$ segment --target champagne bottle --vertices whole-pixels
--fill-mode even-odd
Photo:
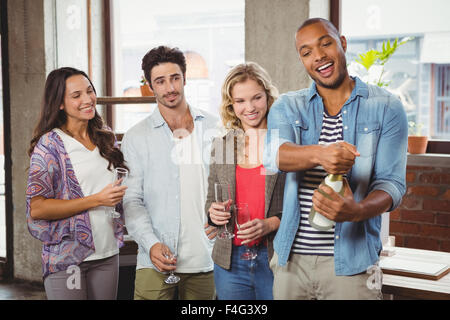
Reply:
[[[315,211],[313,204],[312,203],[309,218],[309,224],[314,228],[321,231],[325,231],[331,229],[335,225],[334,221],[330,220],[319,213]],[[343,196],[344,191],[343,184],[343,175],[329,174],[325,178],[321,185],[325,184],[330,187],[336,192]],[[317,190],[325,196],[325,197],[329,198],[330,197],[319,189]]]

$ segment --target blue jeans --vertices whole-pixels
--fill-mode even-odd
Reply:
[[[262,245],[257,247],[257,258],[249,261],[240,259],[240,255],[245,251],[245,246],[232,246],[231,268],[227,270],[215,264],[214,267],[214,275],[217,297],[220,300],[273,300],[273,274],[269,267],[267,247]]]

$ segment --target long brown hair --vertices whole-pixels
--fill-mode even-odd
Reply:
[[[28,151],[30,157],[34,149],[41,136],[49,132],[55,128],[60,128],[66,123],[67,119],[65,111],[59,108],[64,102],[66,86],[66,80],[70,77],[76,75],[82,75],[89,81],[95,93],[96,91],[94,86],[85,72],[71,67],[64,67],[51,71],[46,80],[39,121],[34,130],[33,137],[30,142],[30,147]],[[114,168],[121,167],[126,167],[123,155],[119,148],[114,146],[115,142],[115,135],[104,124],[102,119],[99,114],[95,110],[95,117],[88,121],[88,133],[91,140],[99,149],[100,155],[109,162],[108,169],[111,170],[111,164]]]

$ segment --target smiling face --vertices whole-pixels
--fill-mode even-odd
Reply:
[[[184,91],[184,76],[180,67],[178,64],[168,62],[166,63],[162,63],[153,67],[150,73],[152,87],[157,101],[160,106],[164,106],[170,108],[174,108],[185,102]]]
[[[243,82],[239,82],[234,85],[231,91],[231,95],[233,100],[233,109],[238,119],[240,119],[244,131],[251,128],[258,129],[267,128],[267,120],[266,116],[268,108],[267,95],[263,87],[254,80],[249,78]]]
[[[67,114],[67,121],[88,121],[95,117],[96,97],[94,89],[88,79],[82,75],[77,74],[69,77],[66,81],[64,100],[63,104],[59,107]]]
[[[296,46],[300,59],[308,73],[318,86],[329,89],[336,89],[342,84],[348,75],[346,64],[345,52],[347,46],[345,37],[339,35],[334,32],[325,24],[321,22],[317,22],[306,26],[299,30],[296,35]]]

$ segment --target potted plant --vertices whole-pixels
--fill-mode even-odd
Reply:
[[[423,124],[419,123],[417,124],[413,121],[409,121],[408,140],[408,152],[411,154],[421,154],[426,153],[426,150],[428,141],[428,137],[426,136],[421,135],[421,131],[423,126]]]
[[[140,88],[142,97],[143,96],[154,96],[154,94],[149,85],[147,81],[143,75],[140,82],[141,84]]]

